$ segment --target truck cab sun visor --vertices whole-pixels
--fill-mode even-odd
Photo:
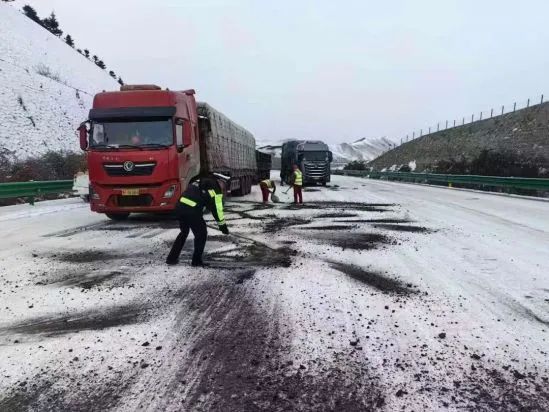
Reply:
[[[165,118],[174,116],[176,112],[176,108],[172,106],[162,107],[132,107],[110,108],[94,108],[90,110],[89,115],[90,120],[120,119],[121,118],[141,118],[161,117]]]

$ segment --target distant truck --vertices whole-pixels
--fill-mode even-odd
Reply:
[[[191,180],[201,175],[216,172],[230,176],[231,180],[226,189],[231,195],[238,196],[250,193],[252,185],[259,180],[254,136],[206,103],[196,102],[194,96],[195,90],[177,91],[163,90],[155,85],[124,85],[117,91],[100,93],[95,96],[88,120],[79,127],[80,147],[87,152],[89,176],[89,197],[91,210],[100,213],[105,213],[110,219],[123,220],[133,212],[168,212],[173,210],[180,196]]]
[[[331,151],[329,149],[328,145],[321,141],[299,141],[295,140],[286,142],[282,145],[280,178],[282,182],[289,183],[292,173],[292,168],[295,163],[303,173],[303,180],[304,186],[315,182],[324,185],[330,182],[331,172],[330,164],[333,160]]]

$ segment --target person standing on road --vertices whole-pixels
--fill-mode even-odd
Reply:
[[[295,163],[293,166],[293,171],[291,181],[293,187],[294,193],[294,204],[303,204],[302,193],[303,179],[301,171]]]
[[[269,200],[269,194],[273,194],[274,195],[276,191],[276,186],[274,181],[269,179],[264,179],[266,180],[262,180],[259,184],[262,194],[263,204],[267,204]]]
[[[220,174],[214,173],[212,177],[203,177],[197,180],[191,182],[178,201],[176,208],[176,212],[180,227],[180,232],[173,244],[165,263],[169,265],[174,265],[178,263],[181,251],[189,234],[189,230],[193,232],[194,238],[194,251],[192,259],[192,266],[205,266],[202,257],[207,239],[207,227],[203,217],[204,212],[204,208],[209,209],[217,222],[220,230],[224,234],[228,236],[229,232],[224,220],[223,199],[222,191],[216,178],[227,181],[227,177]]]

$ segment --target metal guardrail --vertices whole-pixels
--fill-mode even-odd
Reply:
[[[352,176],[360,176],[378,179],[385,178],[388,180],[404,181],[416,183],[432,183],[445,184],[451,187],[453,184],[470,185],[492,187],[502,187],[520,189],[526,189],[542,191],[549,191],[549,179],[538,178],[501,177],[491,176],[469,175],[437,174],[427,173],[399,172],[379,172],[363,171],[339,170],[335,173]]]
[[[45,194],[49,194],[72,192],[73,180],[60,180],[56,181],[40,181],[22,182],[0,183],[0,199],[19,198],[24,198],[28,199],[30,204],[34,204],[34,198]]]

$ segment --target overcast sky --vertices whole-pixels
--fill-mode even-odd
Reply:
[[[441,121],[457,119],[495,107],[510,106],[516,99],[522,106],[528,97],[537,101],[542,93],[549,94],[549,22],[549,0],[395,0],[389,1],[209,0],[96,0],[86,2],[73,0],[18,0],[18,6],[31,3],[42,17],[54,10],[64,31],[71,34],[80,48],[88,48],[128,83],[154,83],[172,89],[196,88],[198,99],[208,102],[254,133],[258,140],[273,141],[290,138],[316,138],[331,142],[351,141],[362,137],[387,136],[395,140]]]

